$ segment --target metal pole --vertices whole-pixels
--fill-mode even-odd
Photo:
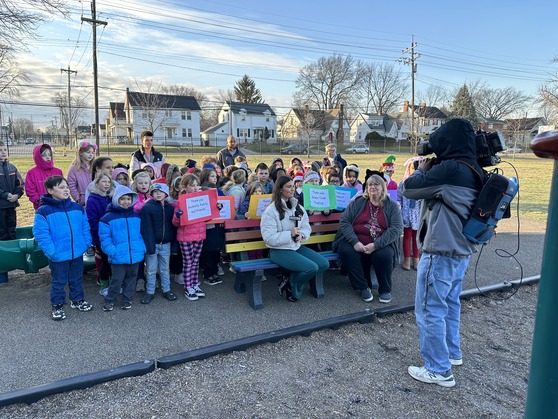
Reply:
[[[555,300],[558,293],[558,261],[556,257],[558,251],[558,131],[539,133],[531,143],[531,148],[538,157],[551,158],[555,159],[548,212],[548,218],[544,248],[538,300],[528,385],[525,418],[529,419],[540,418],[558,418],[558,368],[555,362],[558,351],[558,329],[556,325],[556,319],[558,319],[558,305]]]

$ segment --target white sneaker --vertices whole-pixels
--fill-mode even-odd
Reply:
[[[221,266],[222,265],[218,265],[218,270],[217,275],[222,276],[225,274]]]
[[[458,359],[455,359],[449,358],[449,360],[452,366],[459,366],[463,365],[463,361],[462,358]]]
[[[451,373],[447,376],[431,372],[424,367],[408,366],[408,372],[412,378],[425,383],[430,383],[439,385],[443,387],[452,387],[456,384],[453,376]]]
[[[195,285],[193,289],[195,293],[198,297],[205,297],[206,295],[204,291],[198,286],[200,285]]]
[[[174,281],[179,284],[184,285],[184,281],[183,274],[181,273],[177,275],[176,276],[175,274]]]

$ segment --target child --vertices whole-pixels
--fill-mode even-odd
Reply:
[[[258,181],[251,183],[246,191],[246,195],[244,200],[240,207],[239,211],[237,214],[237,219],[248,219],[248,211],[250,204],[250,199],[252,195],[260,195],[264,194],[263,186]]]
[[[62,170],[54,166],[52,148],[47,144],[42,144],[34,147],[33,152],[33,158],[36,166],[32,168],[26,173],[25,192],[26,194],[33,205],[35,212],[39,207],[40,197],[46,193],[44,183],[47,178],[51,176],[63,176]]]
[[[270,175],[268,166],[264,163],[259,163],[256,167],[255,173],[256,175],[256,181],[260,183],[262,187],[265,194],[271,194],[273,187],[274,183],[269,176]]]
[[[86,202],[85,196],[87,188],[91,181],[91,172],[92,162],[94,158],[97,147],[96,145],[86,141],[80,141],[76,151],[76,156],[70,167],[68,174],[68,181],[71,197],[82,206],[85,206]]]
[[[183,210],[178,209],[178,204],[173,219],[173,225],[177,227],[177,238],[182,252],[183,260],[183,272],[185,292],[185,297],[191,301],[196,301],[201,297],[205,297],[205,294],[199,286],[198,274],[199,266],[199,261],[204,239],[206,238],[206,231],[205,222],[201,221],[192,223],[187,225],[180,225],[180,218],[183,214]],[[183,175],[180,185],[180,194],[188,194],[198,192],[199,188],[199,182],[197,177],[191,174]]]
[[[294,175],[293,180],[294,185],[295,189],[294,198],[300,201],[300,197],[302,196],[302,189],[304,174],[303,172],[299,172]]]
[[[92,162],[91,175],[91,181],[89,185],[93,184],[98,173],[103,171],[107,171],[112,178],[115,169],[114,164],[111,158],[106,156],[102,156],[97,158]],[[88,189],[86,189],[85,196],[85,202],[87,203],[88,198],[90,193]],[[116,182],[112,183],[116,186]]]
[[[140,232],[140,216],[133,209],[133,205],[137,199],[137,194],[127,187],[119,184],[115,190],[111,202],[107,209],[107,213],[101,219],[99,223],[99,236],[103,252],[107,254],[111,267],[112,276],[103,308],[104,311],[113,311],[115,301],[122,289],[122,300],[121,309],[126,310],[131,308],[134,295],[139,264],[143,262],[146,248]]]
[[[234,200],[235,211],[239,211],[240,206],[245,198],[245,193],[244,184],[246,180],[246,171],[242,169],[238,169],[231,173],[231,180],[224,185],[222,189],[226,196],[233,196]]]
[[[112,180],[117,184],[119,184],[125,186],[130,187],[128,171],[127,169],[121,167],[119,168],[115,168],[113,173],[112,176]]]
[[[396,201],[397,199],[397,193],[398,185],[392,178],[395,170],[395,166],[394,161],[395,163],[396,157],[394,156],[389,156],[382,164],[380,168],[380,172],[383,172],[386,176],[383,177],[387,179],[387,191],[390,198]]]
[[[141,225],[141,234],[146,245],[147,253],[145,258],[146,274],[146,293],[140,302],[143,304],[148,304],[154,299],[157,269],[160,273],[161,285],[164,298],[169,301],[174,301],[178,298],[170,291],[170,273],[169,269],[171,250],[171,243],[175,238],[176,234],[176,230],[172,223],[174,207],[165,200],[169,195],[169,190],[167,184],[153,183],[150,188],[150,193],[153,199],[148,200],[140,211]]]
[[[137,193],[137,199],[134,205],[134,211],[138,213],[140,212],[142,207],[149,198],[149,191],[151,184],[151,177],[147,172],[143,171],[138,173],[135,177],[131,187],[132,191]]]
[[[8,162],[8,149],[6,144],[0,140],[0,240],[12,240],[16,239],[16,228],[17,224],[16,213],[16,209],[19,205],[18,199],[23,195],[24,189],[24,182],[22,177],[15,166]],[[4,283],[8,282],[8,272],[0,272],[0,283]]]
[[[357,193],[363,191],[361,182],[357,179],[360,173],[360,169],[354,164],[350,164],[344,168],[343,172],[343,176],[344,182],[341,186],[349,188],[353,188],[357,189]]]
[[[108,291],[110,275],[110,266],[107,255],[102,250],[99,235],[99,225],[100,219],[107,213],[107,207],[111,202],[115,187],[114,186],[108,171],[99,171],[93,183],[88,186],[89,196],[86,204],[86,212],[89,223],[95,255],[96,268],[98,275],[100,287],[100,294],[105,296]]]
[[[420,257],[417,242],[417,233],[420,221],[421,208],[422,200],[415,200],[404,197],[402,193],[403,183],[418,167],[419,163],[423,158],[419,156],[408,159],[404,164],[406,168],[403,178],[398,187],[397,194],[397,201],[400,206],[403,222],[403,261],[401,266],[403,270],[411,270],[411,248],[413,257],[412,262],[412,269],[417,270]]]
[[[151,180],[154,180],[157,172],[155,167],[154,164],[150,163],[143,163],[140,165],[141,169],[145,170],[149,175]]]
[[[224,234],[224,227],[220,224],[206,223],[206,237],[203,242],[202,250],[200,256],[200,265],[204,279],[204,283],[211,286],[219,284],[223,282],[219,275],[219,265],[221,252],[224,248],[225,237]],[[215,189],[217,188],[217,184],[207,181],[202,184],[202,190]]]
[[[66,319],[66,314],[63,308],[66,298],[65,286],[68,285],[71,307],[83,312],[89,311],[93,308],[89,302],[85,301],[82,281],[83,277],[83,254],[91,245],[91,237],[89,224],[83,207],[77,203],[71,201],[69,187],[66,179],[61,176],[52,176],[45,179],[44,186],[47,193],[40,198],[40,206],[35,214],[33,232],[35,239],[48,259],[51,272],[51,280],[50,301],[52,308],[52,319],[58,321]]]

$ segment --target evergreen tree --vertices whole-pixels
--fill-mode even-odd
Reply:
[[[458,91],[454,99],[452,106],[452,117],[465,119],[471,122],[474,126],[477,125],[477,115],[473,101],[466,84],[464,84]]]
[[[243,78],[236,82],[234,89],[234,93],[238,102],[247,103],[264,103],[264,100],[262,98],[260,90],[256,88],[255,82],[247,75],[244,75]]]

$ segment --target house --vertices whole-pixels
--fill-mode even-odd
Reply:
[[[361,143],[365,142],[367,135],[372,132],[377,132],[381,137],[398,138],[398,127],[395,118],[388,115],[381,115],[360,113],[352,120],[350,128],[350,140],[354,143]]]
[[[492,119],[490,118],[478,117],[478,127],[482,130],[488,132],[503,131],[505,125],[505,121],[501,120]]]
[[[200,144],[201,140],[200,131],[200,113],[201,109],[195,97],[191,96],[172,95],[152,93],[132,92],[127,87],[124,105],[125,120],[123,121],[126,128],[126,136],[129,142],[140,144],[140,133],[144,130],[152,130],[155,145],[189,145]],[[116,122],[120,119],[118,111]]]
[[[402,140],[407,139],[411,134],[411,121],[413,125],[412,129],[415,135],[419,136],[421,135],[425,136],[429,135],[436,130],[447,121],[448,117],[443,111],[436,107],[428,106],[423,101],[420,105],[410,106],[408,100],[404,101],[402,112],[392,115],[396,120],[399,128],[398,133],[397,140]]]
[[[330,142],[335,142],[338,144],[350,143],[350,125],[343,111],[343,104],[338,109],[326,110],[314,110],[307,108],[293,108],[288,111],[281,121],[281,137],[283,141],[293,143],[299,141],[311,144],[316,144]]]
[[[122,102],[109,102],[109,113],[107,119],[104,121],[107,128],[107,140],[110,144],[129,143],[128,133],[129,129],[132,129],[132,124],[128,124],[126,113],[124,108],[125,104]]]
[[[226,138],[231,134],[237,138],[239,145],[257,142],[273,143],[277,143],[277,118],[276,114],[268,104],[233,102],[227,101],[223,105],[219,114],[217,124],[203,131],[202,136],[202,140],[206,146],[222,146],[226,145]]]
[[[530,141],[539,133],[539,127],[547,125],[547,123],[544,117],[536,117],[532,118],[505,119],[505,124],[502,130],[507,146],[519,146],[528,150]]]

